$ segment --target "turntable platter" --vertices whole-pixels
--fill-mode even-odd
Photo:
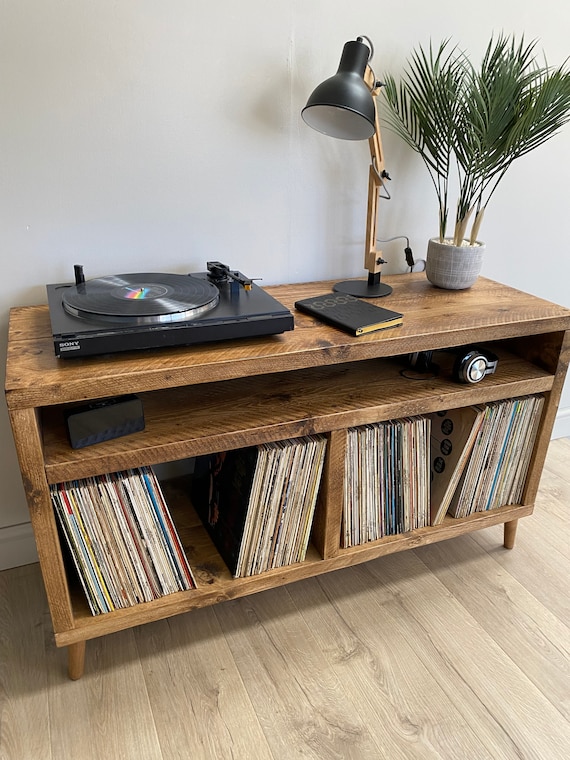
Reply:
[[[62,305],[67,314],[87,320],[103,321],[130,325],[157,324],[191,320],[214,308],[219,303],[219,289],[209,281],[186,275],[151,273],[125,274],[94,279],[66,288],[62,296]]]

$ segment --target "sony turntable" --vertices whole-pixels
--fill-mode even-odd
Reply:
[[[49,309],[56,357],[61,358],[83,357],[130,350],[189,345],[212,341],[275,334],[294,329],[293,316],[288,309],[241,273],[220,262],[207,262],[207,272],[188,275],[152,273],[126,274],[86,280],[81,265],[75,265],[75,282],[47,285]]]

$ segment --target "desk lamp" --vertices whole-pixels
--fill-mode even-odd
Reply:
[[[377,208],[380,190],[385,187],[385,180],[390,179],[384,165],[376,98],[381,83],[377,82],[369,63],[373,55],[373,45],[367,37],[363,36],[345,43],[337,73],[323,82],[313,91],[301,113],[303,119],[310,127],[329,136],[349,140],[369,140],[371,159],[369,179],[365,256],[364,266],[369,272],[367,281],[348,281],[337,283],[332,290],[360,297],[377,297],[389,295],[392,291],[392,287],[380,282],[381,266],[384,262],[380,251],[376,249]]]

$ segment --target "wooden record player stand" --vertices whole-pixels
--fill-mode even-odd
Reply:
[[[395,292],[381,304],[405,314],[402,326],[356,338],[295,312],[296,330],[282,335],[221,343],[75,360],[58,360],[54,357],[47,306],[14,308],[10,314],[6,383],[7,404],[58,647],[68,646],[70,678],[79,678],[83,671],[86,640],[378,557],[503,523],[505,547],[512,548],[518,519],[531,514],[570,355],[570,310],[482,278],[469,291],[443,291],[430,286],[422,273],[385,278]],[[172,494],[171,510],[198,582],[198,588],[93,617],[65,557],[50,498],[49,484],[312,433],[326,434],[328,441],[324,474],[307,559],[303,562],[247,578],[233,579],[182,494]],[[424,528],[349,549],[340,548],[346,431],[348,427],[541,392],[546,400],[521,503],[459,519],[447,516],[440,526]],[[135,393],[144,401],[146,430],[77,451],[70,448],[64,423],[64,410],[74,403]],[[407,380],[399,373],[409,352],[473,345],[485,345],[499,356],[498,371],[475,385],[461,385],[444,373],[421,382]],[[330,292],[331,282],[267,288],[273,295],[292,310],[295,300]]]

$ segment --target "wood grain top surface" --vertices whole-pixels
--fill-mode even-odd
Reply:
[[[295,300],[330,292],[334,281],[276,286],[266,290],[295,313],[295,330],[280,335],[235,340],[184,347],[131,352],[79,359],[59,359],[55,358],[47,305],[18,307],[11,310],[10,317],[5,390],[9,409],[43,406],[202,383],[403,354],[415,351],[570,329],[570,310],[485,278],[480,278],[471,289],[463,291],[440,290],[430,285],[423,273],[384,277],[394,289],[392,296],[371,301],[404,314],[404,322],[401,326],[356,337],[326,325],[293,309]]]

